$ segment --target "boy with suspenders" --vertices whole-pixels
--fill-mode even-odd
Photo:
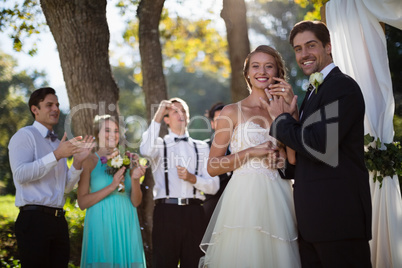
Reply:
[[[210,176],[207,171],[207,161],[209,154],[209,146],[205,142],[189,138],[187,127],[189,119],[189,110],[187,105],[182,99],[174,98],[161,102],[149,127],[142,137],[140,148],[141,154],[150,158],[155,184],[153,191],[155,202],[152,237],[153,247],[153,267],[177,267],[178,263],[183,267],[197,267],[199,259],[203,254],[199,247],[205,229],[205,218],[203,206],[204,194],[215,194],[219,188],[219,178]],[[163,119],[168,126],[169,132],[163,139],[159,137],[160,127]]]

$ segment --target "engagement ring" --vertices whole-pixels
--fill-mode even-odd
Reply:
[[[274,99],[270,98],[269,101],[272,101]]]
[[[285,92],[285,90],[286,89],[282,88],[282,92]]]

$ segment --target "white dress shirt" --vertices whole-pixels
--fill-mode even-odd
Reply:
[[[20,207],[28,204],[37,205],[42,205],[52,207],[62,208],[65,203],[65,198],[64,193],[70,192],[78,181],[82,170],[76,170],[72,165],[69,171],[67,164],[67,160],[64,158],[57,161],[53,152],[58,147],[60,140],[56,139],[53,143],[49,138],[45,138],[47,134],[48,129],[36,120],[33,125],[22,128],[14,134],[9,143],[9,158],[14,182],[16,189],[15,206]]]
[[[332,69],[336,67],[334,63],[332,63],[326,66],[326,67],[319,72],[323,74],[323,80],[325,79],[328,74],[329,74]],[[315,86],[314,88],[310,93],[308,99],[310,98],[313,92],[315,92]]]
[[[189,137],[187,131],[183,137],[188,137],[188,141],[175,142],[174,138],[179,136],[169,130],[169,134],[164,137],[166,143],[168,164],[169,197],[174,198],[194,198],[193,187],[197,189],[195,197],[204,201],[205,197],[201,192],[208,194],[215,194],[219,189],[219,176],[211,177],[207,171],[207,162],[209,155],[209,147],[206,142],[195,140]],[[164,150],[163,139],[159,137],[160,129],[161,124],[154,121],[152,121],[147,131],[143,133],[140,148],[141,154],[149,158],[153,172],[155,183],[153,191],[154,199],[166,198],[165,178],[164,169]],[[194,144],[195,142],[197,145],[199,159],[197,180],[195,184],[179,179],[176,166],[179,165],[185,167],[191,173],[195,175],[196,163],[196,154]]]

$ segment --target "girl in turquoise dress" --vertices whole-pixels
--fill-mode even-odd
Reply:
[[[94,125],[94,136],[97,140],[98,150],[89,157],[83,164],[83,170],[78,187],[78,204],[81,209],[87,209],[85,219],[81,259],[81,267],[122,268],[141,268],[146,267],[145,258],[139,222],[136,207],[141,203],[142,197],[139,180],[145,173],[145,167],[141,165],[126,172],[126,167],[122,167],[113,175],[109,175],[106,171],[107,164],[102,163],[101,158],[111,158],[117,155],[119,151],[114,151],[119,141],[119,127],[113,117],[107,116],[96,117]],[[125,187],[123,192],[117,189],[123,183]]]

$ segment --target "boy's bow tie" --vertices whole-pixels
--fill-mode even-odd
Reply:
[[[187,142],[188,141],[188,137],[183,137],[181,138],[175,137],[174,140],[176,142],[184,141]]]

